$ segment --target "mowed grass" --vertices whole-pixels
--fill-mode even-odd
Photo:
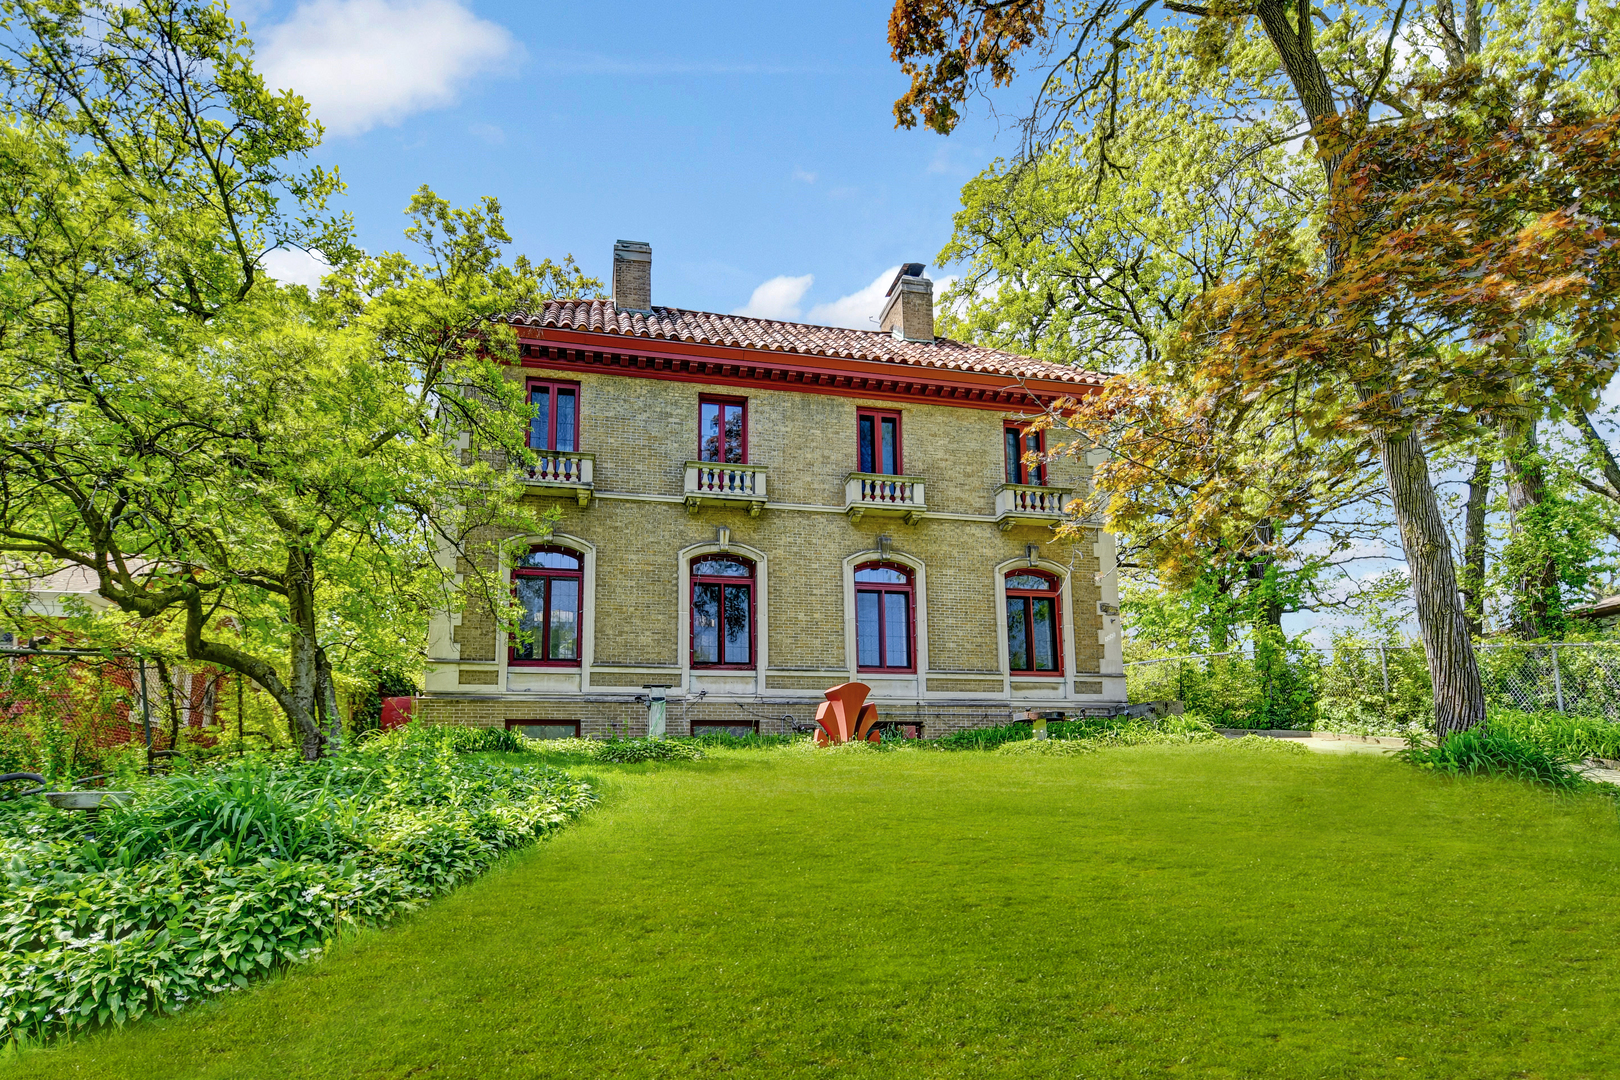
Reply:
[[[0,1075],[55,1078],[550,1077],[1414,1077],[1612,1077],[1620,1075],[1620,821],[1608,799],[1558,797],[1508,781],[1448,780],[1376,756],[1256,754],[1219,745],[1115,749],[1080,758],[1012,758],[987,754],[724,752],[692,765],[593,770],[609,792],[605,804],[579,824],[390,930],[359,935],[320,962],[196,1012],[8,1059]]]

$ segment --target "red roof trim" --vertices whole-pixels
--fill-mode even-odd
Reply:
[[[523,366],[570,371],[613,369],[615,374],[743,387],[756,386],[782,388],[783,382],[802,392],[895,401],[918,401],[1000,411],[1042,407],[1057,399],[1099,392],[1100,388],[1048,380],[942,369],[922,370],[909,366],[904,380],[893,379],[895,362],[775,353],[760,354],[751,349],[681,343],[678,349],[648,348],[660,339],[627,339],[623,336],[549,329],[537,333],[530,327],[520,327],[519,333],[522,346],[566,351],[566,358],[529,357],[526,347]]]

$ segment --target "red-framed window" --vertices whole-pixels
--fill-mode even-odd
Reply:
[[[1016,674],[1062,675],[1060,584],[1055,576],[1039,570],[1015,570],[1006,574],[1007,631],[1009,672]]]
[[[691,563],[691,628],[690,661],[693,667],[716,668],[750,668],[754,667],[755,569],[751,561],[733,555],[711,554],[695,557]]]
[[[915,672],[915,603],[914,574],[910,567],[891,562],[871,562],[855,567],[856,636],[857,668],[864,671]]]
[[[903,468],[901,429],[901,413],[867,409],[857,409],[858,472],[902,476]]]
[[[513,570],[513,588],[521,611],[520,628],[533,636],[531,641],[512,640],[509,649],[509,662],[514,665],[578,667],[580,660],[580,633],[583,575],[581,553],[570,549],[552,546],[540,546],[531,550]]]
[[[532,719],[528,720],[506,720],[507,730],[515,730],[531,739],[544,739],[578,738],[580,734],[580,724],[579,720]]]
[[[703,396],[699,400],[700,420],[699,460],[727,464],[743,464],[747,462],[747,399]]]
[[[1024,432],[1018,423],[1007,423],[1004,428],[1005,466],[1007,484],[1044,485],[1046,472],[1044,462],[1038,462],[1033,465],[1025,464],[1025,454],[1044,455],[1044,431]]]
[[[578,384],[538,380],[530,380],[528,384],[529,403],[536,408],[536,415],[531,419],[528,440],[529,447],[535,451],[576,452],[579,447],[578,429],[579,419],[579,389]]]

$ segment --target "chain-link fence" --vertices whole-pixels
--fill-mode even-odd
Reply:
[[[1331,727],[1348,731],[1396,730],[1428,724],[1432,711],[1432,686],[1422,645],[1397,644],[1369,645],[1346,639],[1326,650],[1299,643],[1270,649],[1142,658],[1125,663],[1130,701],[1177,700],[1219,726],[1259,728]],[[1620,641],[1549,644],[1487,643],[1476,648],[1487,704],[1529,711],[1553,711],[1620,723]]]

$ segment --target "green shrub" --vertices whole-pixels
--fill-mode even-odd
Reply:
[[[1404,760],[1419,767],[1455,775],[1483,775],[1515,777],[1566,791],[1582,790],[1594,786],[1567,757],[1507,730],[1486,726],[1449,735],[1434,746],[1424,746],[1417,736],[1410,737],[1407,748],[1397,753]]]
[[[650,761],[695,760],[703,757],[702,752],[694,742],[687,740],[663,739],[614,739],[594,742],[594,758],[599,761],[626,764]]]
[[[342,927],[383,922],[478,874],[499,856],[562,825],[595,801],[589,785],[545,767],[514,767],[458,753],[450,739],[409,726],[317,763],[252,757],[139,784],[133,806],[104,812],[98,823],[28,798],[0,806],[0,1038],[35,1038],[167,1012],[317,953]]]

